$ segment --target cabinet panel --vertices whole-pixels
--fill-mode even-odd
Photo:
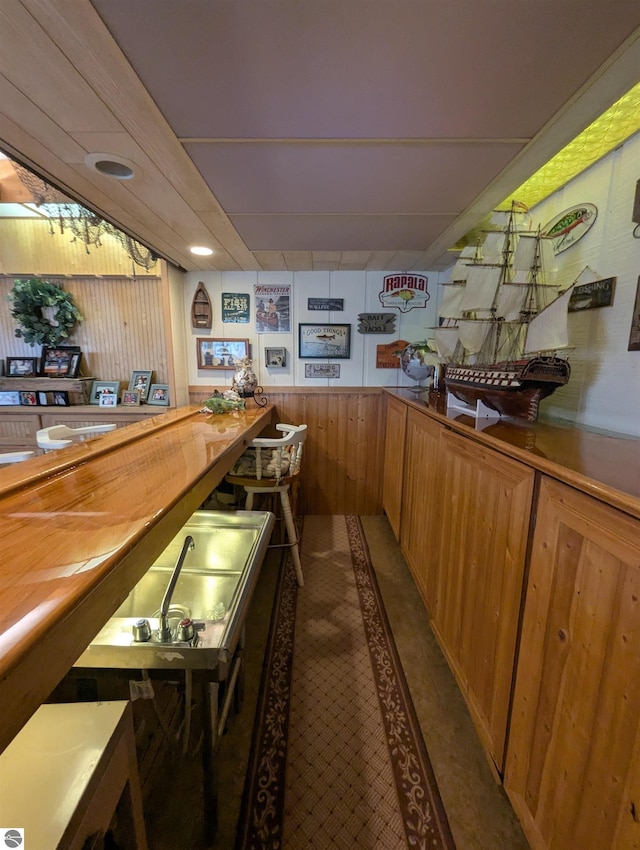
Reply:
[[[0,415],[0,451],[11,451],[25,447],[30,449],[34,447],[37,430],[41,427],[39,415],[34,413],[14,413],[4,416]]]
[[[503,766],[505,741],[533,493],[534,472],[523,465],[450,432],[443,432],[440,444],[441,477],[437,492],[440,505],[440,539],[436,573],[432,577],[435,598],[433,626],[469,706],[480,735],[500,772]]]
[[[442,506],[438,494],[439,456],[440,437],[443,427],[417,411],[409,410],[407,417],[403,491],[402,492],[401,549],[433,618],[435,600],[430,592],[433,583],[431,576],[437,554],[437,533]]]
[[[404,403],[388,397],[387,404],[385,445],[383,483],[383,507],[395,536],[398,541],[400,534],[403,474],[405,443],[405,433],[407,414],[407,407]]]
[[[640,718],[640,522],[552,479],[542,479],[527,591],[506,766],[505,787],[533,847],[555,850],[629,850],[640,847],[640,768],[638,762]]]

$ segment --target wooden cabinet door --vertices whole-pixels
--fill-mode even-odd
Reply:
[[[430,596],[431,571],[435,566],[439,518],[442,508],[438,493],[439,457],[440,434],[444,431],[443,427],[418,411],[409,410],[407,418],[403,492],[402,497],[401,549],[432,617],[434,613],[432,606],[435,600]]]
[[[465,697],[484,745],[500,772],[503,767],[504,751],[530,521],[534,476],[530,468],[450,432],[444,432],[440,441],[441,476],[437,494],[441,509],[440,541],[434,587],[430,594],[435,595],[433,627]]]
[[[640,847],[640,521],[552,479],[542,478],[527,589],[506,764],[505,787],[533,848],[555,850],[629,850]]]
[[[399,541],[400,535],[403,477],[403,470],[405,447],[405,431],[408,405],[388,396],[387,404],[383,484],[383,507],[395,536]]]
[[[0,451],[7,452],[17,451],[24,448],[35,449],[36,434],[40,427],[40,416],[36,413],[25,413],[7,414],[0,413]],[[27,410],[23,406],[22,411]]]

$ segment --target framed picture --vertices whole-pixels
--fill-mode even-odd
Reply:
[[[340,364],[305,364],[305,378],[340,378]]]
[[[265,348],[265,363],[268,368],[284,368],[286,365],[286,348]]]
[[[317,358],[348,359],[350,355],[350,346],[351,324],[299,324],[299,358]]]
[[[141,403],[141,390],[124,390],[122,393],[122,397],[121,401],[123,406],[139,406]]]
[[[20,404],[28,406],[38,406],[38,395],[36,391],[19,391],[20,400]]]
[[[131,375],[128,390],[140,390],[142,402],[146,401],[152,377],[153,372],[146,370],[134,370]]]
[[[119,381],[94,381],[92,384],[90,399],[90,404],[100,405],[102,396],[105,395],[112,395],[117,399],[119,392]]]
[[[70,406],[69,392],[65,391],[55,391],[51,394],[53,397],[53,404],[59,406]]]
[[[12,406],[20,404],[20,393],[17,391],[0,391],[0,406]]]
[[[6,366],[7,376],[12,377],[32,377],[38,375],[38,358],[32,357],[6,357]]]
[[[231,339],[197,338],[198,369],[234,369],[238,360],[249,356],[249,339]]]
[[[150,388],[147,400],[147,404],[152,405],[159,405],[168,406],[169,402],[169,389],[168,385],[160,384],[152,384]]]
[[[79,371],[81,356],[81,351],[79,346],[59,346],[55,347],[43,346],[42,355],[41,375],[46,376],[71,377],[77,377]]]
[[[99,401],[98,403],[100,407],[116,407],[118,402],[118,397],[116,393],[104,391],[100,395]]]

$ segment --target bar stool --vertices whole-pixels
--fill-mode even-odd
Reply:
[[[21,462],[27,460],[35,455],[35,451],[18,451],[14,452],[0,453],[0,465],[11,464]]]
[[[80,437],[105,433],[116,429],[117,425],[113,423],[108,424],[97,424],[73,429],[63,424],[54,425],[37,431],[36,438],[37,445],[46,452],[71,445],[74,437]]]
[[[307,434],[307,424],[300,425],[276,424],[276,430],[283,432],[282,438],[269,438],[259,437],[248,443],[248,448],[225,478],[228,483],[243,487],[246,493],[245,510],[252,510],[255,494],[270,493],[279,494],[288,538],[288,545],[291,549],[298,584],[301,588],[304,583],[299,551],[299,543],[289,495],[290,489],[295,483],[301,467],[303,445]]]
[[[10,843],[3,831],[6,846],[23,847],[27,850],[80,850],[105,846],[104,841],[118,807],[118,847],[130,850],[147,850],[131,705],[128,701],[94,703],[46,704],[40,707],[0,756],[0,824],[15,829],[14,843]]]

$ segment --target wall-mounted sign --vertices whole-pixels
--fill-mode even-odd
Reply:
[[[554,253],[559,254],[573,245],[583,237],[595,223],[597,216],[597,209],[594,204],[584,203],[575,206],[564,211],[549,221],[546,226],[542,228],[542,235],[552,238]]]
[[[611,306],[613,302],[616,280],[615,276],[610,278],[593,281],[580,285],[574,286],[569,302],[568,311],[573,312],[602,307]]]
[[[379,299],[385,308],[395,308],[404,313],[416,308],[424,308],[430,297],[427,287],[428,279],[425,275],[406,273],[401,274],[388,275],[383,278],[383,289],[379,294]]]
[[[330,311],[344,311],[344,299],[338,298],[308,298],[307,305],[308,310],[313,311],[319,311],[323,310]]]
[[[340,378],[340,364],[305,364],[305,378]]]
[[[363,313],[358,315],[359,324],[357,329],[360,334],[391,334],[395,332],[395,326],[396,314],[392,313]]]
[[[394,369],[400,367],[400,359],[402,352],[409,343],[405,340],[400,339],[384,345],[378,345],[376,348],[376,368],[383,368]]]
[[[299,331],[299,339],[298,354],[299,358],[320,359],[325,358],[350,359],[351,324],[338,324],[318,325],[302,323],[298,325]]]
[[[222,293],[222,323],[249,323],[250,319],[250,295],[243,293]]]
[[[254,294],[256,301],[256,330],[258,334],[266,333],[291,332],[290,306],[290,295],[291,289],[290,285],[263,285],[259,284],[254,286]]]

